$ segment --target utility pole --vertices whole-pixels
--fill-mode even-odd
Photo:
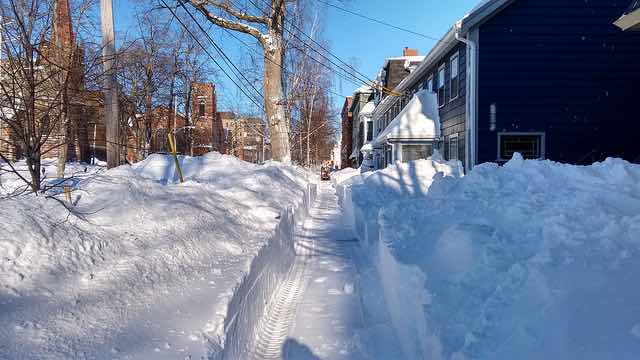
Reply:
[[[105,78],[104,82],[105,112],[106,138],[107,162],[107,167],[112,168],[118,166],[120,162],[119,129],[118,119],[119,115],[118,92],[116,79],[115,58],[115,41],[114,26],[112,4],[112,0],[100,0],[102,39],[102,50]]]

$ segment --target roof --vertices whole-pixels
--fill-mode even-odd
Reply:
[[[633,0],[629,7],[621,17],[613,23],[621,29],[625,31],[629,30],[634,31],[640,31],[640,0]]]
[[[418,80],[422,78],[425,74],[434,64],[437,61],[457,44],[456,33],[462,36],[466,35],[470,30],[486,21],[512,3],[517,0],[484,0],[461,19],[452,26],[449,30],[438,42],[425,57],[418,67],[405,78],[400,83],[394,90],[401,93],[407,90]],[[382,115],[399,98],[394,96],[387,96],[379,104],[373,116],[378,117]]]
[[[358,115],[361,116],[370,116],[374,111],[376,106],[374,101],[368,101],[360,111]]]
[[[398,115],[376,138],[372,143],[375,146],[380,146],[388,141],[399,140],[419,140],[436,139],[440,138],[440,124],[439,113],[436,94],[427,90],[422,90],[414,95],[411,100]]]

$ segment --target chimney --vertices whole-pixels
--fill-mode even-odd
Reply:
[[[418,56],[418,50],[413,48],[405,47],[403,50],[403,56]]]

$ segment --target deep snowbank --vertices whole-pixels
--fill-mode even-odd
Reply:
[[[406,358],[449,359],[637,359],[640,352],[640,292],[635,284],[640,283],[640,167],[615,158],[586,167],[565,165],[547,161],[525,161],[518,155],[503,167],[484,163],[462,178],[446,164],[424,162],[392,167],[359,180],[350,180],[355,184],[344,193],[352,198],[357,235],[364,242],[381,278],[384,295],[394,324],[400,333]],[[416,176],[407,176],[414,166]]]
[[[89,358],[145,358],[162,359],[216,357],[228,341],[227,335],[242,336],[251,329],[245,325],[230,326],[233,317],[260,316],[263,309],[255,303],[246,303],[252,298],[251,289],[260,289],[262,295],[270,293],[287,268],[293,245],[292,228],[312,199],[312,176],[298,168],[274,164],[261,166],[245,163],[234,158],[213,153],[202,157],[181,159],[186,182],[178,185],[171,157],[155,155],[141,163],[109,170],[90,166],[72,181],[76,215],[71,215],[56,201],[33,195],[2,199],[0,210],[0,307],[0,358],[48,359]]]

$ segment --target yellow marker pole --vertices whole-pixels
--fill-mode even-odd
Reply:
[[[64,189],[64,192],[66,200],[71,204],[72,202],[71,194],[71,190],[69,186],[65,185],[63,189]]]
[[[176,170],[178,173],[180,180],[181,183],[185,182],[184,181],[183,175],[179,162],[177,155],[177,149],[175,135],[170,133],[169,135],[168,133],[168,138],[170,149],[173,155],[174,160],[175,162]]]

